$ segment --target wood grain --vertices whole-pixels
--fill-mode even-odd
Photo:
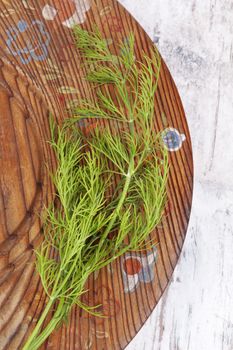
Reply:
[[[46,169],[45,162],[54,170],[55,160],[47,142],[49,138],[48,112],[52,111],[59,123],[67,116],[66,107],[73,101],[83,97],[94,98],[94,90],[85,80],[85,70],[75,49],[73,37],[67,21],[76,9],[78,21],[84,22],[85,28],[90,29],[97,24],[108,41],[111,49],[116,52],[119,40],[125,40],[130,31],[134,33],[136,41],[135,54],[138,59],[142,59],[144,52],[149,54],[152,43],[136,21],[115,0],[97,0],[92,2],[90,10],[87,1],[74,7],[74,2],[66,0],[66,7],[62,1],[48,2],[56,10],[55,17],[49,18],[52,13],[45,12],[47,1],[16,2],[10,0],[0,4],[0,9],[4,15],[0,20],[1,73],[0,77],[1,123],[0,129],[1,163],[2,167],[0,201],[1,214],[0,251],[0,296],[1,300],[0,337],[0,349],[20,349],[25,339],[32,330],[46,302],[46,298],[34,267],[34,255],[31,248],[41,240],[42,225],[37,214],[53,199],[53,189]],[[149,258],[153,260],[153,254],[141,253],[137,255],[137,261],[144,264],[139,282],[129,293],[124,278],[130,275],[125,273],[126,269],[125,264],[132,264],[134,255],[129,262],[127,255],[89,279],[88,286],[89,292],[84,295],[84,301],[90,305],[102,304],[101,309],[106,318],[96,318],[77,308],[73,309],[68,326],[64,326],[50,337],[41,349],[123,349],[135,335],[151,313],[170,280],[180,254],[185,237],[191,209],[193,176],[192,151],[188,127],[180,98],[172,78],[163,61],[158,90],[155,97],[155,113],[154,124],[155,132],[161,131],[170,132],[170,148],[177,147],[175,152],[170,152],[170,173],[168,185],[168,204],[161,223],[152,234],[159,243],[157,250],[157,261],[153,269],[154,279],[151,275]],[[87,132],[93,126],[90,121],[83,126]],[[145,284],[146,274],[149,279]]]

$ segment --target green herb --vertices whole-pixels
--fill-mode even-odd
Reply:
[[[88,277],[94,272],[110,263],[129,250],[144,249],[148,244],[147,239],[150,233],[160,221],[164,208],[168,170],[168,160],[167,153],[160,141],[161,137],[153,131],[154,101],[160,70],[160,57],[156,50],[151,51],[151,58],[145,55],[143,62],[136,61],[134,54],[134,38],[131,34],[127,41],[119,45],[119,54],[115,56],[111,53],[107,44],[97,29],[93,32],[88,32],[77,26],[74,30],[77,46],[85,64],[92,67],[88,74],[87,79],[94,84],[97,98],[92,102],[83,99],[80,105],[73,108],[74,117],[67,120],[62,127],[58,127],[51,119],[51,145],[57,157],[57,169],[52,179],[56,189],[56,201],[46,211],[46,218],[44,226],[44,240],[40,248],[36,251],[37,259],[37,268],[45,291],[48,297],[48,302],[33,331],[23,348],[25,350],[37,350],[48,337],[68,316],[73,305],[77,305],[89,312],[96,314],[95,309],[83,304],[81,300]],[[109,125],[118,123],[121,132],[112,132],[110,126],[104,128],[98,127],[87,136],[77,128],[77,122],[84,118],[109,119]],[[54,313],[44,327],[44,322],[51,314],[52,309]],[[113,192],[114,184],[117,179],[117,188]]]

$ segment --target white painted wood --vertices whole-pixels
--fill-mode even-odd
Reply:
[[[172,283],[165,293],[158,306],[137,336],[126,349],[131,350],[233,350],[233,179],[233,21],[233,0],[119,0],[123,5],[135,16],[150,36],[157,44],[177,84],[186,112],[192,137],[195,169],[195,182],[193,206],[190,224],[181,258],[174,274]]]

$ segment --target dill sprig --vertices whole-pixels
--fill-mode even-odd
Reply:
[[[119,55],[112,54],[106,41],[97,28],[92,32],[88,32],[76,26],[74,30],[77,48],[85,64],[93,66],[86,77],[93,85],[96,92],[96,101],[82,100],[80,105],[73,108],[74,117],[70,118],[59,128],[51,118],[51,144],[57,159],[56,173],[51,175],[56,191],[56,200],[45,210],[44,241],[36,251],[38,271],[45,291],[48,297],[48,302],[33,331],[23,348],[25,350],[37,350],[47,338],[68,316],[73,305],[77,305],[89,312],[96,314],[95,309],[84,304],[81,297],[86,291],[85,285],[90,275],[113,261],[129,250],[139,250],[145,247],[148,236],[160,221],[164,209],[168,171],[168,159],[167,152],[160,142],[161,136],[153,131],[154,102],[160,71],[160,56],[156,50],[151,51],[151,57],[144,54],[143,62],[136,60],[134,52],[134,37],[131,33],[127,41],[119,43]],[[108,119],[110,124],[118,122],[122,132],[112,132],[109,126],[102,130],[99,126],[87,136],[77,128],[77,122],[83,118]],[[51,314],[51,310],[55,311],[45,327],[44,322]],[[117,174],[118,179],[115,191],[113,189]]]

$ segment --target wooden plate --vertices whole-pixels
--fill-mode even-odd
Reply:
[[[53,169],[54,160],[47,143],[49,138],[48,115],[50,110],[59,121],[66,117],[65,111],[71,102],[82,97],[92,98],[94,92],[84,79],[85,73],[80,65],[70,27],[75,23],[82,23],[88,30],[97,23],[113,50],[121,38],[126,40],[130,31],[134,32],[136,40],[136,56],[140,59],[144,52],[148,53],[153,44],[143,30],[127,11],[115,0],[35,0],[23,1],[7,0],[0,3],[0,162],[1,170],[0,211],[0,349],[20,350],[25,339],[32,330],[46,302],[46,298],[34,267],[33,246],[37,245],[41,237],[41,224],[38,214],[52,199],[52,189],[47,170],[46,163]],[[77,308],[73,308],[68,326],[64,326],[51,336],[42,349],[123,349],[135,335],[153,310],[170,280],[180,254],[186,233],[191,207],[193,179],[192,151],[188,127],[181,101],[173,80],[163,61],[155,106],[155,126],[157,131],[163,131],[164,146],[170,150],[170,174],[168,186],[168,200],[165,214],[160,226],[152,233],[159,241],[158,249],[144,253],[127,254],[118,261],[91,278],[89,282],[89,293],[85,295],[85,301],[90,305],[100,304],[105,318],[97,318],[89,315]],[[96,126],[88,122],[83,126],[87,131]]]

